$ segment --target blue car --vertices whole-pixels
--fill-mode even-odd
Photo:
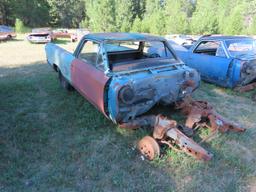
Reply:
[[[63,88],[70,90],[71,86],[78,91],[107,117],[116,123],[125,123],[145,113],[158,103],[169,104],[177,102],[190,95],[199,85],[200,77],[197,71],[188,67],[177,58],[164,38],[148,35],[133,33],[92,33],[84,36],[80,41],[75,52],[71,53],[51,43],[46,45],[46,54],[48,63],[59,73],[60,82]],[[160,56],[155,52],[150,52],[152,45],[157,45],[160,49],[166,52]]]
[[[175,42],[169,42],[181,60],[190,67],[194,68],[201,74],[201,78],[206,81],[224,87],[234,88],[238,86],[243,86],[255,82],[256,78],[256,43],[254,39],[246,36],[204,36],[199,39],[193,46],[187,49],[174,43]]]

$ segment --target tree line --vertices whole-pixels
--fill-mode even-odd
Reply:
[[[161,0],[0,0],[0,20],[3,24],[14,25],[16,20],[29,27],[40,27],[49,26],[54,27],[75,28],[79,27],[88,28],[92,31],[97,32],[113,32],[117,31],[126,32],[142,32],[162,35],[170,33],[197,34],[256,34],[256,0]]]

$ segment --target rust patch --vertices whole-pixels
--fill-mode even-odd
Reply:
[[[188,116],[185,125],[190,128],[194,128],[205,127],[210,128],[213,132],[218,130],[221,132],[233,131],[238,132],[242,132],[246,130],[239,125],[226,119],[216,112],[213,108],[208,102],[204,101],[196,101],[194,100],[190,97],[187,98],[183,100],[183,101],[176,104],[176,108],[181,110],[184,114]]]
[[[249,84],[244,86],[238,87],[237,86],[234,90],[241,93],[250,91],[256,88],[256,82]]]
[[[186,89],[190,87],[193,88],[195,88],[196,84],[195,81],[191,80],[189,80],[185,81],[182,85],[182,89]]]
[[[147,159],[152,160],[157,157],[159,157],[160,153],[160,149],[159,145],[155,139],[149,136],[145,136],[144,138],[140,140],[138,144],[138,148],[142,155],[147,158]]]

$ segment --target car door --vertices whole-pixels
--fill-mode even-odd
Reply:
[[[104,96],[105,88],[106,84],[109,79],[104,72],[104,68],[103,64],[102,55],[100,51],[100,44],[97,42],[89,40],[84,40],[84,42],[77,54],[76,59],[72,63],[71,67],[71,71],[72,85],[85,97],[94,105],[104,114],[106,115],[104,108],[104,102],[105,94]]]
[[[226,53],[222,42],[220,41],[202,41],[193,49],[188,58],[188,63],[190,67],[197,69],[200,73],[203,79],[214,82],[216,82],[223,83],[221,82],[227,79],[227,78],[229,66],[232,60],[232,59],[228,57]]]

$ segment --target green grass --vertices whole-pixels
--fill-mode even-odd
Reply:
[[[217,138],[201,145],[214,154],[212,161],[206,163],[197,161],[187,155],[167,150],[163,157],[152,162],[143,161],[135,149],[136,142],[145,135],[149,133],[145,130],[138,130],[134,131],[121,129],[108,120],[81,96],[76,92],[69,93],[60,88],[57,78],[57,74],[46,64],[43,45],[31,44],[22,40],[0,43],[0,187],[0,191],[212,191],[256,191],[256,125],[255,121],[256,105],[249,98],[249,94],[237,94],[230,90],[219,88],[213,85],[203,83],[200,89],[193,96],[198,99],[208,100],[215,106],[216,110],[228,118],[237,122],[248,128],[246,132],[242,134],[233,133],[219,134]],[[70,50],[74,49],[76,45],[65,41],[58,41],[59,45]],[[166,114],[171,110],[165,107],[159,107],[152,110]],[[173,118],[182,120],[178,113],[171,113]]]

